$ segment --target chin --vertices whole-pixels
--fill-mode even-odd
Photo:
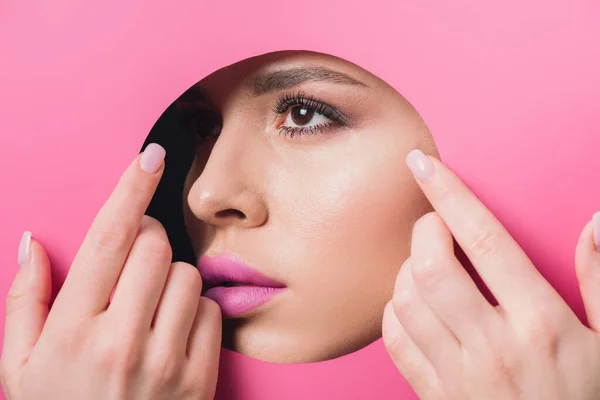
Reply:
[[[307,363],[321,361],[323,357],[315,353],[314,345],[308,346],[299,339],[288,334],[283,334],[272,328],[266,329],[250,321],[242,319],[225,319],[223,322],[223,339],[222,346],[225,348],[250,358],[265,362],[281,364],[288,364]],[[311,351],[306,351],[308,347],[312,347]]]
[[[314,335],[303,337],[302,332],[295,331],[294,335],[278,332],[274,329],[265,329],[249,321],[241,319],[225,319],[223,323],[223,347],[227,349],[259,361],[281,364],[296,364],[322,362],[338,358],[355,352],[367,346],[380,337],[361,338],[352,343],[343,343],[333,338],[326,338],[322,335],[317,336],[320,340],[315,339]]]

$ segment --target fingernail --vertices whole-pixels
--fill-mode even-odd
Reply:
[[[22,267],[26,266],[29,259],[30,254],[31,236],[31,232],[25,231],[23,234],[19,247],[18,256],[18,264]]]
[[[407,165],[414,175],[418,179],[423,182],[427,180],[431,176],[432,172],[432,165],[430,161],[426,156],[421,150],[415,149],[408,153],[405,160]]]
[[[598,213],[595,213],[592,220],[593,222],[593,238],[596,249],[596,250],[600,252],[600,212],[596,212]]]
[[[140,165],[141,169],[149,173],[156,173],[159,169],[164,159],[166,154],[166,150],[161,146],[155,143],[151,143],[146,147],[140,160]]]

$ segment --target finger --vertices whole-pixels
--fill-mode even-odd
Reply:
[[[525,253],[502,225],[457,176],[436,159],[425,155],[419,150],[413,150],[406,158],[407,164],[415,176],[420,187],[448,228],[494,296],[508,313],[519,314],[527,320],[538,306],[546,308],[550,306],[565,311],[569,308],[556,292],[535,268]]]
[[[575,259],[576,271],[589,325],[595,331],[600,333],[600,212],[595,214],[590,222],[584,228],[580,236],[576,249]]]
[[[197,386],[206,390],[210,385],[213,395],[216,388],[216,384],[219,367],[219,360],[221,349],[222,327],[222,316],[220,308],[217,303],[210,299],[203,296],[200,298],[194,322],[192,326],[187,348],[189,377]],[[213,398],[209,396],[206,398]]]
[[[106,312],[113,314],[118,321],[140,331],[145,333],[149,331],[164,288],[171,264],[172,252],[167,235],[162,225],[152,217],[144,216],[142,220],[140,230],[133,245],[113,294],[112,300]]]
[[[460,343],[454,335],[448,328],[434,313],[421,298],[413,281],[410,269],[413,262],[411,257],[401,268],[397,278],[392,301],[393,309],[398,320],[402,325],[404,329],[430,362],[440,377],[444,376],[450,368],[454,368],[455,364],[460,358]]]
[[[399,371],[419,397],[424,399],[431,398],[437,398],[432,395],[438,393],[439,384],[437,375],[433,367],[430,362],[406,332],[397,318],[394,312],[392,303],[391,301],[386,304],[384,311],[382,327],[382,337],[386,350]]]
[[[129,251],[138,232],[142,218],[152,198],[164,170],[163,160],[165,155],[165,150],[157,144],[150,144],[127,169],[119,181],[111,195],[94,220],[76,256],[62,288],[55,301],[54,307],[59,308],[66,307],[77,310],[79,314],[95,315],[103,311],[108,303],[110,295],[117,281]]]
[[[24,366],[29,357],[41,334],[48,314],[48,309],[51,296],[51,268],[49,259],[45,250],[40,243],[31,238],[31,232],[25,232],[21,242],[19,260],[21,266],[8,292],[6,303],[6,312],[2,359],[3,369],[9,373]]]
[[[202,281],[198,270],[192,265],[181,262],[172,264],[154,319],[153,328],[154,334],[157,338],[157,344],[170,349],[177,354],[187,356],[187,345],[193,323],[195,319],[202,290]]]
[[[489,330],[499,326],[500,316],[483,296],[467,272],[456,258],[454,254],[454,245],[452,235],[436,212],[431,212],[419,219],[413,229],[411,252],[411,270],[413,278],[420,295],[425,302],[466,348],[476,351],[488,345],[488,334]]]

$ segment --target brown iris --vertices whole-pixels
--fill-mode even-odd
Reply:
[[[314,116],[315,111],[304,106],[297,106],[292,108],[291,113],[292,121],[296,124],[302,126],[308,124]]]

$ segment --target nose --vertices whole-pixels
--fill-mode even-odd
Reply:
[[[252,147],[249,143],[240,143],[239,137],[233,140],[226,138],[223,131],[214,146],[202,171],[193,183],[187,197],[187,202],[192,213],[199,219],[210,225],[223,228],[229,227],[252,228],[265,224],[268,218],[268,210],[261,186],[260,173],[257,168],[258,160],[248,149]]]

